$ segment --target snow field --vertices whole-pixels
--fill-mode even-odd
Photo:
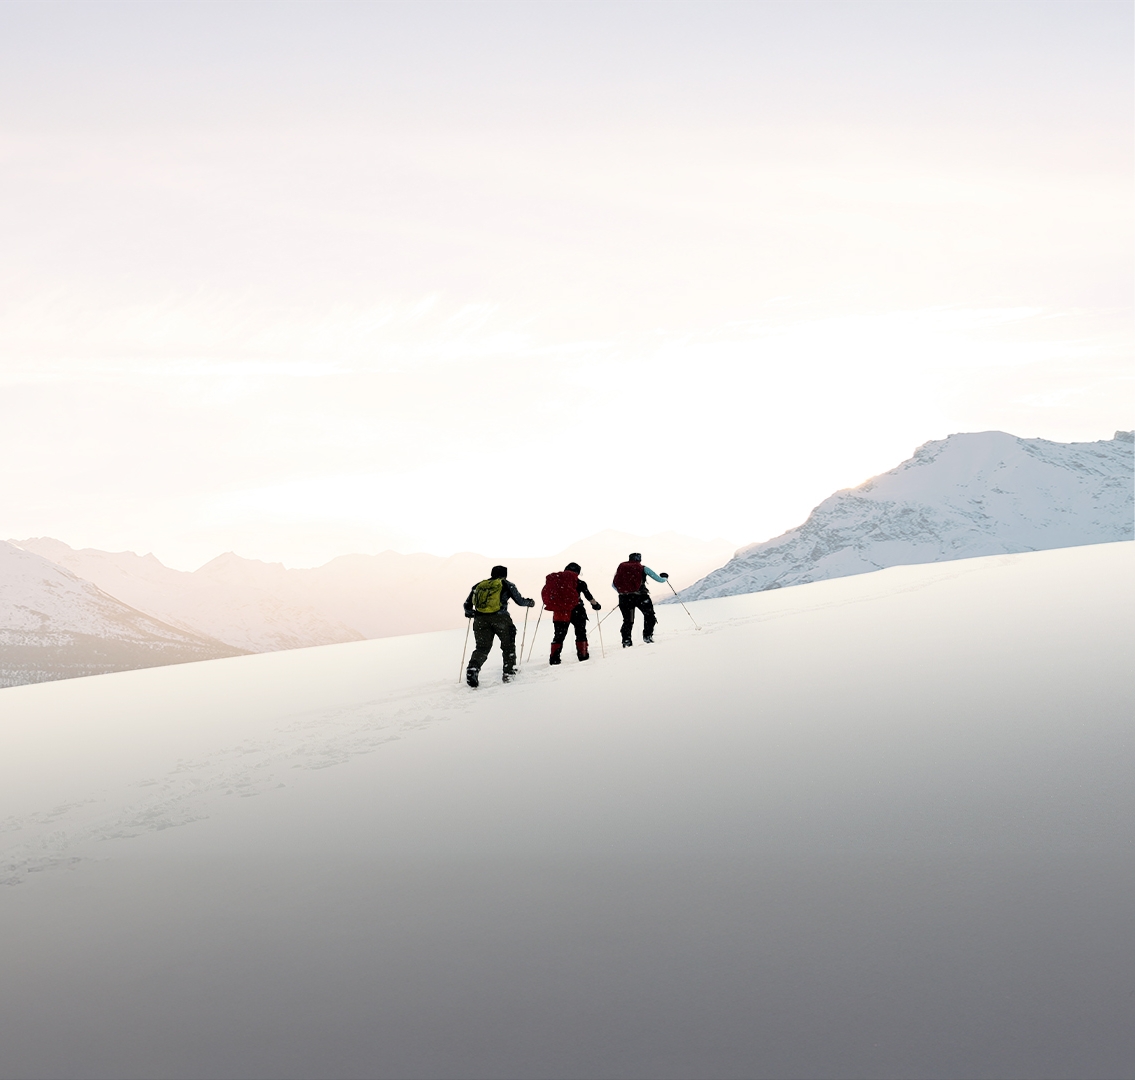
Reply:
[[[779,591],[696,602],[697,633],[679,606],[662,607],[656,644],[619,650],[616,613],[603,625],[608,657],[578,662],[547,668],[548,620],[519,682],[501,686],[495,649],[477,692],[457,684],[462,631],[245,657],[4,690],[0,696],[0,868],[5,879],[0,991],[0,1076],[776,1076],[1130,1076],[1135,1056],[1131,970],[1135,949],[1132,765],[1132,543],[1119,543],[892,569]]]

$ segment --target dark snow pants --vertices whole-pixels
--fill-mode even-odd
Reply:
[[[577,646],[577,655],[583,657],[587,656],[587,633],[586,626],[588,617],[584,606],[581,601],[570,613],[569,619],[560,621],[555,616],[563,613],[554,613],[553,618],[554,635],[551,647],[551,658],[553,663],[559,655],[568,633],[569,627],[574,626]]]
[[[619,594],[619,605],[623,618],[621,633],[623,642],[630,642],[636,608],[642,611],[644,623],[643,628],[643,636],[644,640],[652,638],[657,621],[649,594],[645,589],[637,593]]]
[[[516,667],[516,627],[507,611],[503,611],[491,614],[476,613],[473,622],[473,631],[476,647],[467,666],[469,670],[478,672],[487,659],[495,638],[499,637],[503,656],[503,671],[505,675],[514,674]]]

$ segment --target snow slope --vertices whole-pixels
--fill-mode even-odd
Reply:
[[[272,566],[224,554],[193,573],[167,568],[151,554],[140,556],[131,552],[106,553],[95,549],[75,550],[53,538],[33,538],[14,542],[19,547],[49,559],[123,602],[175,627],[222,641],[241,651],[263,652],[363,639],[363,634],[271,589]]]
[[[235,655],[237,651],[222,643],[169,626],[127,606],[71,572],[31,552],[0,541],[0,687]]]
[[[658,643],[552,669],[534,662],[513,685],[498,684],[495,654],[476,693],[457,685],[461,631],[362,642],[4,690],[0,743],[0,970],[0,1077],[1132,1077],[1135,1052],[1130,973],[1135,965],[1132,680],[1135,544],[1117,543],[890,569],[791,589],[696,602],[697,633],[679,607],[662,609]]]
[[[1133,433],[1118,431],[1112,440],[1065,444],[992,432],[958,434],[922,445],[908,461],[854,489],[837,492],[816,507],[804,524],[768,541],[743,548],[726,564],[681,593],[684,600],[762,591],[865,572],[891,566],[1133,539]]]

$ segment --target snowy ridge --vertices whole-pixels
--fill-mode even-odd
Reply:
[[[232,656],[241,652],[209,638],[172,627],[126,605],[70,571],[34,553],[0,541],[0,687],[136,668]]]
[[[816,507],[805,523],[776,538],[740,549],[731,561],[680,593],[685,600],[750,593],[878,570],[884,567],[1129,540],[1133,539],[1133,433],[1117,432],[1112,440],[1065,444],[993,431],[954,435],[922,445],[908,461],[858,487],[837,492]]]

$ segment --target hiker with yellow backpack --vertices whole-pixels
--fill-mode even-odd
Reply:
[[[491,569],[490,577],[473,586],[464,604],[465,617],[473,620],[473,632],[476,646],[466,671],[466,683],[474,689],[479,685],[479,671],[487,659],[495,638],[499,637],[503,656],[503,670],[502,681],[509,682],[516,672],[515,626],[507,608],[510,598],[520,606],[530,608],[535,606],[535,600],[523,598],[514,583],[507,580],[507,568],[498,564]]]

